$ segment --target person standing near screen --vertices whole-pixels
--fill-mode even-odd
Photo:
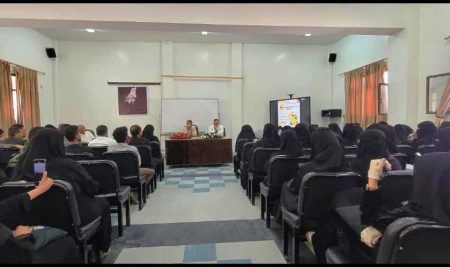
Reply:
[[[198,133],[197,126],[192,124],[192,120],[187,120],[186,124],[183,129],[183,132],[188,134],[190,138],[191,137],[198,137]]]
[[[213,123],[214,124],[209,127],[208,132],[210,134],[216,134],[222,137],[225,135],[225,131],[224,128],[220,123],[219,119],[214,119]]]

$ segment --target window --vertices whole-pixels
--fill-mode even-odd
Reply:
[[[13,107],[15,123],[18,123],[18,108],[17,97],[16,76],[14,73],[11,77],[12,83],[12,91],[13,103]]]
[[[379,89],[378,96],[379,94],[378,109],[378,114],[381,115],[386,115],[388,112],[388,71],[385,71],[383,74],[383,83],[381,83],[380,82],[378,91]]]

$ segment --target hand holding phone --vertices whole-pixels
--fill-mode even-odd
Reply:
[[[35,159],[33,160],[34,168],[34,178],[36,185],[42,179],[43,175],[46,170],[46,159]]]

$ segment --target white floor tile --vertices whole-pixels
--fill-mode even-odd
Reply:
[[[115,263],[120,263],[124,264],[129,263],[170,263],[181,263],[183,262],[185,246],[165,246],[163,247],[151,247],[129,248],[124,248],[116,259]]]
[[[273,240],[266,240],[264,241],[233,242],[225,243],[220,243],[216,244],[216,250],[217,260],[247,259],[251,259],[252,263],[286,263],[284,257]]]

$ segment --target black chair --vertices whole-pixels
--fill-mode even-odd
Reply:
[[[241,152],[240,161],[240,175],[241,185],[243,189],[247,189],[248,180],[248,176],[249,160],[251,156],[251,152],[256,142],[250,141],[246,143],[245,143]],[[248,195],[248,191],[246,191],[247,193]]]
[[[66,153],[65,156],[66,157],[70,158],[76,161],[85,160],[92,160],[94,159],[94,155],[90,153],[86,152],[82,153]]]
[[[111,211],[118,214],[118,232],[120,237],[123,236],[123,206],[125,203],[126,213],[126,226],[130,226],[130,186],[120,186],[119,171],[115,162],[107,160],[90,160],[88,161],[77,161],[88,172],[91,177],[99,183],[99,193],[95,196],[107,199],[111,207]]]
[[[407,163],[408,165],[409,160],[408,156],[402,153],[395,153],[393,154],[392,154],[399,162],[403,170],[407,169],[406,168]]]
[[[429,144],[431,145],[424,145],[420,146],[417,148],[417,152],[418,152],[423,155],[430,153],[436,152],[435,151],[435,145],[433,144]]]
[[[93,151],[94,155],[94,159],[98,160],[102,159],[103,155],[103,153],[107,152],[108,148],[108,146],[92,146],[89,148]]]
[[[162,161],[162,163],[157,165],[155,170],[158,175],[160,179],[160,181],[165,177],[164,170],[164,158],[161,153],[160,143],[156,141],[151,141],[150,144],[152,155],[153,158],[161,159]]]
[[[151,168],[157,170],[156,166],[153,165],[152,152],[151,148],[150,146],[142,145],[138,145],[140,146],[136,146],[140,155],[141,159],[141,167],[146,168]],[[150,191],[148,187],[147,189],[147,194],[151,192],[153,193],[157,186],[157,175],[155,172],[155,177],[153,178],[151,183],[149,183],[150,187]]]
[[[253,157],[251,162],[249,162],[248,182],[247,186],[248,196],[252,204],[255,205],[255,197],[259,190],[259,183],[263,181],[264,177],[267,175],[265,167],[267,162],[269,161],[273,153],[278,152],[280,148],[269,148],[257,147],[253,152]]]
[[[381,195],[383,200],[383,206],[385,206],[389,209],[393,209],[402,206],[402,202],[409,200],[412,197],[414,176],[413,171],[407,170],[401,170],[397,171],[392,171],[384,173],[381,178],[379,186]]]
[[[270,221],[271,223],[270,214],[270,210],[274,202],[279,201],[281,195],[281,191],[283,183],[289,180],[297,175],[299,167],[299,163],[303,163],[307,160],[309,160],[309,156],[303,156],[299,157],[291,158],[285,155],[278,155],[271,158],[269,162],[269,166],[266,183],[264,181],[260,183],[261,212],[261,219],[264,219],[264,212],[266,215],[266,227],[270,229]]]
[[[408,158],[408,162],[406,163],[412,164],[414,161],[414,151],[412,147],[408,145],[397,145],[398,150],[398,154],[399,153],[405,154]]]
[[[100,226],[101,220],[101,216],[86,225],[82,226],[76,199],[75,193],[70,183],[59,180],[54,180],[54,184],[49,190],[49,191],[35,199],[31,203],[31,212],[30,225],[43,226],[48,226],[65,230],[79,245],[85,263],[88,263],[88,243],[97,231]],[[99,254],[98,250],[96,253]]]
[[[353,154],[357,154],[358,146],[354,145],[352,146],[344,146],[344,155]]]
[[[36,184],[32,182],[20,181],[15,181],[13,182],[4,182],[4,183],[0,185],[0,201],[21,193],[25,193],[35,188]]]
[[[240,177],[239,167],[240,167],[241,154],[244,146],[246,142],[252,141],[248,139],[239,139],[237,142],[235,149],[236,154],[234,155],[233,159],[234,167],[234,171],[236,175],[236,178],[239,179]]]
[[[20,149],[18,148],[7,145],[3,145],[1,146],[0,147],[0,168],[5,168],[8,164],[9,160],[16,154],[20,152]]]
[[[357,155],[355,154],[345,154],[344,157],[344,163],[347,168],[350,168],[352,166],[353,162],[355,162],[357,158]]]
[[[311,153],[311,149],[312,150],[309,146],[308,148],[304,148],[302,149],[303,151],[303,155],[307,156],[308,154],[308,157]]]
[[[102,159],[114,161],[117,165],[119,170],[120,184],[123,185],[129,185],[132,191],[136,191],[138,193],[139,203],[139,210],[141,210],[146,202],[147,195],[146,193],[147,183],[144,176],[140,177],[139,165],[138,158],[136,154],[130,151],[114,151],[110,152],[105,152]]]
[[[296,264],[299,263],[299,241],[306,241],[305,234],[308,231],[315,230],[332,205],[333,198],[336,192],[350,189],[354,187],[359,187],[363,179],[359,174],[352,172],[339,172],[335,173],[317,172],[313,172],[305,175],[302,180],[299,192],[299,199],[297,213],[293,213],[287,210],[282,206],[283,253],[286,257],[288,253],[288,233],[291,232],[294,240],[292,249],[294,254],[292,261]]]
[[[387,227],[382,237],[374,263],[381,264],[435,264],[450,263],[450,253],[447,252],[450,245],[450,226],[445,225],[441,225],[434,221],[412,217],[404,217],[396,220]],[[338,246],[328,248],[326,252],[327,264],[356,263],[351,260],[352,257],[345,252]]]

